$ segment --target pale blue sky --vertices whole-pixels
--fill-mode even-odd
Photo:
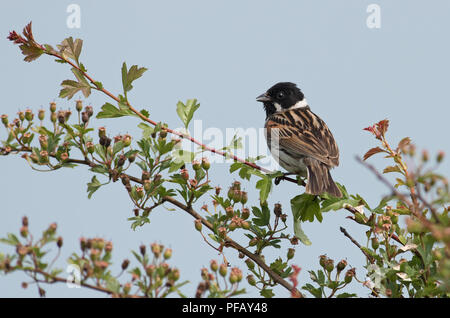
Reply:
[[[350,193],[358,193],[375,205],[387,190],[367,171],[353,159],[376,143],[362,128],[387,117],[391,123],[388,136],[395,143],[405,136],[411,137],[418,146],[428,148],[432,153],[439,150],[449,151],[448,129],[449,107],[448,89],[450,69],[448,35],[450,28],[450,2],[444,0],[426,1],[365,1],[361,0],[279,1],[18,1],[0,3],[0,57],[2,108],[0,112],[14,116],[18,109],[47,107],[50,100],[65,108],[75,104],[57,98],[61,81],[71,76],[69,68],[44,57],[30,64],[23,61],[18,49],[6,40],[9,30],[20,30],[31,20],[37,41],[55,45],[67,36],[80,37],[85,41],[81,60],[92,75],[111,91],[119,93],[121,89],[120,68],[123,61],[149,68],[130,94],[132,103],[149,109],[152,119],[166,121],[172,128],[180,125],[174,109],[178,100],[196,98],[202,103],[195,119],[202,119],[204,128],[257,127],[263,126],[265,114],[254,98],[278,81],[293,81],[301,87],[313,110],[327,122],[337,140],[341,153],[340,166],[332,172],[334,179],[346,185]],[[71,251],[77,249],[79,236],[100,236],[113,241],[115,258],[119,264],[124,257],[131,257],[129,250],[156,241],[174,248],[172,263],[181,268],[181,278],[192,282],[183,292],[193,297],[200,278],[200,267],[209,265],[210,259],[219,257],[193,229],[193,218],[180,211],[170,212],[162,208],[153,212],[150,224],[133,232],[125,218],[131,216],[132,207],[122,186],[115,184],[101,189],[88,201],[85,187],[92,175],[83,167],[51,173],[39,173],[31,170],[24,160],[11,156],[0,158],[1,237],[10,231],[18,232],[22,215],[29,215],[32,232],[39,233],[51,222],[56,221],[66,242],[60,268]],[[309,280],[307,270],[318,268],[318,256],[324,253],[338,261],[344,256],[363,278],[363,255],[338,230],[342,225],[362,243],[365,229],[346,219],[348,213],[340,211],[326,214],[323,223],[305,224],[304,229],[313,243],[310,247],[299,245],[293,262],[303,268],[299,278],[302,285]],[[36,289],[21,290],[20,283],[26,276],[15,274],[0,278],[0,296],[37,296]],[[104,125],[113,133],[140,133],[135,118],[95,121],[96,127]],[[269,204],[280,202],[290,216],[289,199],[304,190],[287,183],[274,188]],[[95,292],[58,286],[48,286],[48,296],[99,296]],[[66,8],[71,2],[81,6],[81,29],[68,29]],[[371,2],[381,6],[381,29],[368,29],[366,8]],[[225,189],[236,177],[230,176],[226,165],[214,165],[212,169],[212,178]],[[108,98],[96,93],[87,99],[97,110]],[[245,264],[237,259],[234,250],[225,250],[233,266],[239,265],[247,275]],[[369,292],[353,282],[348,290],[366,296]],[[245,186],[254,202],[253,183]],[[279,287],[276,294],[284,298],[290,294]],[[449,174],[448,160],[443,167],[443,172]],[[252,288],[248,296],[258,296]],[[373,159],[380,168],[382,160]],[[0,130],[0,138],[5,138],[4,130]],[[277,253],[269,253],[269,260]]]

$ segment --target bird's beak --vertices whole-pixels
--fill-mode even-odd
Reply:
[[[256,101],[261,102],[266,102],[271,101],[271,100],[270,96],[266,93],[259,95],[256,99]]]

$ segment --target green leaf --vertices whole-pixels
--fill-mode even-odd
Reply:
[[[358,206],[360,202],[360,200],[354,199],[349,199],[351,198],[345,199],[333,197],[331,197],[328,199],[322,200],[321,205],[322,203],[321,212],[327,212],[331,210],[337,211],[338,210],[342,209],[345,204],[347,204],[353,206]]]
[[[272,183],[272,179],[269,177],[264,176],[263,178],[259,180],[256,184],[256,188],[260,190],[260,202],[262,203],[266,202],[267,199],[271,189]]]
[[[321,223],[322,219],[322,215],[321,214],[319,200],[317,196],[305,193],[294,197],[291,201],[291,208],[293,213],[294,219],[298,219],[300,221],[308,221],[313,222],[315,216]]]
[[[143,131],[142,132],[142,138],[146,139],[149,138],[154,131],[154,128],[145,123],[139,123],[138,126],[139,129],[140,127]]]
[[[96,192],[102,185],[95,176],[93,176],[91,182],[90,182],[87,184],[88,186],[87,190],[88,194],[88,198],[92,198],[91,197],[95,191]]]
[[[147,109],[142,109],[140,112],[141,114],[148,118],[150,116],[149,111],[145,110]]]
[[[267,205],[262,205],[260,210],[258,207],[253,206],[252,209],[252,213],[256,216],[252,220],[253,223],[258,226],[265,226],[269,224],[270,220],[270,211]]]
[[[72,71],[78,81],[68,80],[64,80],[61,84],[62,88],[59,95],[60,98],[65,98],[70,99],[80,90],[87,99],[91,93],[91,87],[89,83],[86,79],[82,72],[76,68],[72,68]]]
[[[309,283],[302,287],[302,289],[306,290],[312,294],[315,298],[322,298],[322,292],[320,288],[316,288],[312,285]]]
[[[127,92],[131,90],[133,88],[132,83],[134,81],[142,76],[145,71],[147,71],[147,68],[143,67],[139,68],[137,65],[133,65],[129,70],[127,70],[127,66],[125,62],[124,62],[122,66],[122,81],[125,98],[127,96]]]
[[[177,104],[177,108],[176,110],[179,117],[183,123],[185,127],[186,128],[187,128],[196,110],[201,106],[198,102],[197,104],[197,99],[188,99],[186,103],[187,104],[185,104],[180,101]]]
[[[115,293],[119,293],[120,291],[120,283],[113,277],[111,276],[107,279],[106,284],[106,288],[111,291]]]
[[[306,235],[303,231],[301,227],[301,223],[299,219],[294,219],[294,235],[304,244],[308,246],[312,244],[308,237]]]
[[[42,49],[37,47],[26,44],[19,45],[23,55],[25,55],[24,61],[25,60],[26,62],[30,62],[36,59],[41,56],[44,52]]]
[[[121,151],[124,147],[125,146],[123,141],[119,141],[115,143],[114,142],[113,151],[113,155],[114,155]]]
[[[100,119],[105,118],[115,118],[125,116],[135,115],[131,110],[123,108],[122,106],[122,109],[117,108],[111,104],[110,103],[106,103],[101,107],[101,111],[96,115],[96,118]]]
[[[260,295],[266,298],[271,298],[276,295],[274,294],[272,289],[264,288],[266,289],[261,290]]]
[[[107,168],[101,165],[97,165],[93,167],[90,170],[93,172],[101,174],[108,174],[109,172]]]
[[[61,44],[56,46],[59,48],[61,54],[66,57],[70,58],[76,61],[77,65],[79,65],[79,57],[81,53],[82,49],[83,42],[81,39],[77,39],[74,41],[72,37],[71,37],[64,39]]]

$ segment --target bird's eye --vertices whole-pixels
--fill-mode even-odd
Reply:
[[[277,98],[281,99],[284,98],[285,95],[283,91],[281,91],[277,94]]]

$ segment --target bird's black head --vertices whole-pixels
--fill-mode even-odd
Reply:
[[[263,102],[265,110],[268,116],[277,112],[283,111],[295,106],[300,102],[304,100],[304,95],[298,87],[294,83],[288,82],[280,82],[271,87],[267,92],[257,97],[256,101]]]

